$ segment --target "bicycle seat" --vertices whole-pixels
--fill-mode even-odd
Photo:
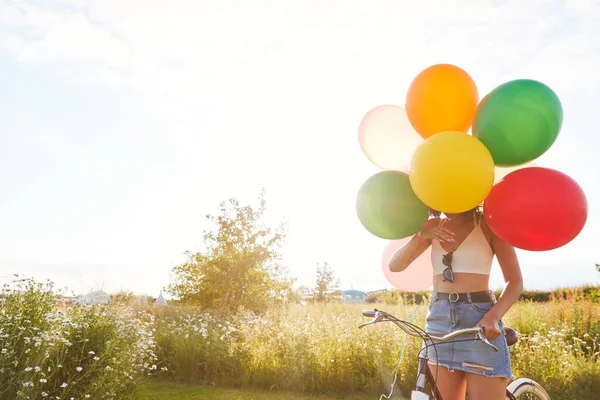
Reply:
[[[509,327],[504,327],[505,332],[506,332],[505,336],[508,346],[511,346],[515,344],[518,340],[518,336],[517,332],[513,329]]]

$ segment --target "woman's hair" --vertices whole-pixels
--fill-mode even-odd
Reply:
[[[429,212],[430,216],[434,217],[435,218],[440,218],[441,214],[441,212],[430,208]]]
[[[465,213],[473,213],[476,217],[481,217],[483,213],[482,206],[483,205],[478,205],[472,209],[464,212]],[[440,211],[430,208],[429,213],[433,218],[440,218],[442,213]]]

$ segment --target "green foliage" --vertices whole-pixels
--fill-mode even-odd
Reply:
[[[165,381],[158,382],[147,382],[136,394],[137,400],[241,400],[336,400],[373,400],[373,395],[346,395],[341,397],[337,394],[316,396],[312,395],[305,395],[287,392],[267,391],[248,389],[238,389],[215,387],[207,385],[187,384],[176,383]]]
[[[403,341],[403,333],[391,324],[381,324],[358,330],[357,325],[367,320],[360,314],[365,305],[333,304],[316,304],[305,306],[295,305],[270,311],[260,316],[216,317],[193,309],[171,310],[157,318],[158,357],[168,366],[171,378],[188,382],[310,393],[368,393],[372,395],[387,392]],[[517,303],[504,319],[505,324],[516,329],[521,337],[519,344],[511,348],[514,376],[531,377],[547,388],[552,399],[563,400],[593,398],[600,390],[600,322],[597,318],[600,306],[586,299],[558,298],[551,302],[541,304],[528,301]],[[416,359],[421,343],[418,339],[408,338],[403,362],[399,367],[397,394],[407,395],[415,387]],[[377,305],[373,306],[388,311],[401,318],[408,318],[415,305]],[[413,322],[419,326],[424,326],[427,307],[427,301],[418,311]]]
[[[600,294],[598,287],[592,286],[583,286],[574,288],[562,288],[549,291],[543,290],[526,290],[522,292],[519,300],[524,301],[530,301],[542,303],[552,301],[555,299],[564,298],[588,299],[597,302]],[[407,304],[417,304],[423,301],[427,301],[430,297],[430,291],[415,292],[415,293],[393,289],[383,292],[379,292],[372,295],[378,300],[376,301],[390,305]],[[500,297],[502,290],[494,290],[496,298]]]
[[[430,292],[407,292],[399,290],[390,290],[383,292],[379,292],[372,295],[378,302],[390,305],[414,304],[418,304],[429,299],[431,295]]]
[[[0,297],[0,398],[10,400],[25,398],[69,398],[129,399],[134,396],[135,386],[146,375],[160,369],[164,377],[186,382],[310,393],[359,393],[380,394],[388,391],[394,369],[399,370],[397,394],[408,394],[415,384],[417,356],[421,342],[409,337],[403,363],[398,366],[398,355],[402,347],[403,334],[391,324],[381,324],[358,331],[357,325],[366,320],[361,313],[365,305],[334,304],[294,305],[270,308],[263,314],[215,315],[191,306],[170,306],[154,310],[152,315],[118,304],[63,308],[51,284],[44,285],[25,280],[13,288],[5,287]],[[503,322],[519,331],[520,341],[510,349],[514,376],[531,378],[541,383],[555,400],[595,398],[600,389],[600,304],[593,302],[583,289],[555,291],[547,302],[519,301],[505,317]],[[395,297],[396,305],[374,305],[405,319],[414,311],[416,297]],[[413,322],[419,326],[424,326],[427,307],[426,297]]]
[[[581,287],[569,288],[561,288],[549,291],[533,290],[535,291],[524,291],[519,300],[530,300],[536,302],[548,302],[557,299],[591,299],[598,288],[593,286],[579,286]]]
[[[219,384],[239,382],[243,373],[242,365],[243,360],[236,357],[237,353],[232,345],[232,341],[238,333],[236,326],[232,321],[237,321],[232,317],[222,317],[218,319],[211,315],[189,307],[176,308],[170,307],[162,312],[162,316],[157,317],[157,328],[155,337],[157,344],[157,354],[162,363],[168,367],[168,375],[180,381]]]
[[[291,304],[292,303],[300,303],[305,301],[309,301],[314,302],[314,290],[306,286],[301,286],[296,289],[292,291],[288,299],[287,303]]]
[[[321,302],[327,301],[329,297],[327,293],[335,289],[340,285],[339,280],[335,278],[333,270],[330,265],[326,262],[317,265],[316,280],[316,286],[314,292],[314,297],[316,301]]]
[[[207,215],[207,220],[215,225],[216,230],[204,232],[205,251],[196,253],[187,252],[187,262],[174,268],[175,281],[168,287],[168,292],[177,297],[185,304],[193,304],[225,313],[234,313],[242,309],[258,312],[264,311],[269,306],[283,301],[291,289],[291,281],[287,279],[281,264],[280,248],[285,239],[286,229],[282,223],[275,231],[263,223],[266,202],[261,192],[259,206],[255,208],[250,205],[242,206],[235,198],[220,204],[220,215]]]
[[[152,332],[152,319],[150,315],[111,309],[103,306],[78,307],[74,309],[66,309],[58,306],[58,297],[53,291],[52,284],[42,284],[23,279],[14,288],[4,287],[0,309],[0,397],[4,400],[33,398],[81,399],[85,398],[104,399],[126,399],[132,396],[135,383],[152,370],[155,362]]]
[[[552,399],[582,399],[595,398],[600,389],[600,321],[597,316],[600,312],[600,305],[583,298],[571,297],[557,297],[546,303],[537,303],[530,301],[520,302],[510,310],[509,315],[506,319],[508,324],[520,333],[519,342],[511,349],[513,367],[518,372],[542,384]]]
[[[110,302],[111,304],[120,305],[131,305],[135,298],[135,296],[133,292],[129,291],[120,291],[110,296]]]

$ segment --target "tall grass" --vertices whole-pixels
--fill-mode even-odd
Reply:
[[[69,308],[60,307],[52,286],[26,281],[13,288],[5,287],[0,296],[0,399],[127,399],[132,397],[135,384],[148,375],[158,371],[174,380],[215,385],[285,390],[308,393],[339,393],[358,392],[374,394],[388,392],[394,371],[398,372],[397,391],[406,394],[415,386],[416,360],[421,344],[417,339],[407,338],[403,362],[397,363],[404,339],[403,333],[391,324],[380,324],[360,330],[356,327],[366,320],[360,312],[367,307],[381,308],[406,320],[416,307],[399,298],[396,305],[294,305],[272,309],[262,316],[249,314],[232,317],[218,317],[194,308],[168,307],[150,312],[135,310],[129,305],[92,306]],[[513,372],[517,377],[529,377],[541,383],[555,400],[595,398],[600,391],[600,304],[585,296],[566,291],[545,303],[522,301],[514,306],[503,321],[521,333],[519,342],[511,348]],[[413,323],[423,327],[428,307],[425,303],[416,312]]]
[[[93,306],[68,309],[59,307],[52,285],[26,281],[13,288],[4,287],[0,309],[0,398],[4,400],[21,399],[126,399],[132,396],[135,382],[156,368],[155,363],[152,315],[122,310],[116,310],[103,306]]]
[[[233,386],[248,386],[313,393],[322,392],[354,392],[379,393],[388,391],[394,369],[398,369],[398,390],[406,394],[415,387],[416,359],[421,344],[418,339],[408,338],[403,361],[398,368],[398,357],[403,341],[403,334],[391,324],[380,324],[360,330],[356,327],[366,319],[360,314],[366,305],[327,304],[323,305],[293,306],[272,310],[261,317],[248,315],[232,318],[218,318],[189,309],[171,309],[157,317],[157,356],[168,369],[171,377],[178,380]],[[600,305],[577,298],[561,298],[543,304],[528,302],[517,303],[505,318],[505,323],[521,332],[521,341],[511,348],[514,375],[520,377],[530,377],[545,386],[553,399],[593,398],[600,390],[599,342],[600,338]],[[414,309],[414,305],[376,305],[399,317],[407,319]],[[423,327],[427,309],[426,303],[417,312],[413,323]]]
[[[545,387],[553,399],[595,399],[600,391],[600,304],[574,296],[568,296],[554,299],[547,303],[521,302],[511,310],[508,320],[516,330],[521,333],[519,342],[512,349],[512,360],[517,373],[537,381]]]

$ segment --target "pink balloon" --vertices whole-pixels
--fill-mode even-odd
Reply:
[[[359,143],[362,150],[368,159],[378,167],[384,170],[396,170],[408,173],[410,162],[415,150],[424,140],[415,132],[410,123],[403,108],[395,105],[381,105],[370,110],[363,118],[359,127]]]
[[[409,292],[417,292],[422,291],[430,287],[433,283],[433,270],[431,260],[431,246],[406,269],[400,272],[392,272],[389,270],[388,263],[393,253],[407,243],[411,237],[402,239],[390,241],[384,250],[382,257],[382,266],[383,272],[386,278],[392,285],[398,289]]]

